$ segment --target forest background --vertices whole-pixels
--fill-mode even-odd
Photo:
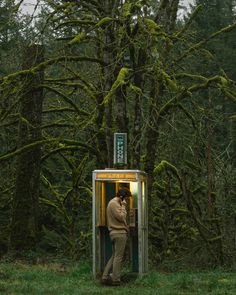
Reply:
[[[219,1],[196,0],[184,17],[180,13],[181,6],[179,0],[75,1],[40,1],[41,8],[36,17],[22,14],[21,8],[24,1],[3,0],[0,4],[0,244],[0,254],[2,258],[27,255],[32,257],[49,256],[67,257],[76,260],[91,256],[91,238],[92,198],[91,175],[93,170],[113,167],[113,132],[126,132],[128,136],[128,168],[144,170],[148,175],[149,229],[149,245],[150,261],[154,267],[165,264],[185,265],[204,268],[220,266],[233,267],[236,261],[236,106],[236,38],[235,23],[236,1],[231,0]]]

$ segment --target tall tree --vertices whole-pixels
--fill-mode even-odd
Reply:
[[[17,165],[15,193],[13,201],[13,207],[10,242],[10,248],[20,253],[21,251],[28,250],[34,250],[37,242],[38,222],[38,207],[41,164],[41,145],[34,145],[42,139],[41,130],[42,112],[43,94],[41,85],[43,80],[43,73],[41,72],[35,74],[30,73],[25,78],[21,101],[20,120],[19,131],[18,148],[25,148],[28,144],[33,146],[29,149],[22,152],[19,156]],[[26,49],[25,56],[25,60],[23,68],[27,70],[43,61],[43,47],[38,45],[32,45]]]

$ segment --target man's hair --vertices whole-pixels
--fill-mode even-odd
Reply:
[[[118,190],[117,195],[117,196],[122,198],[126,197],[130,197],[131,195],[131,194],[130,190],[126,187],[122,187]]]

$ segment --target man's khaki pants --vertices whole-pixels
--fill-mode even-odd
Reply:
[[[127,240],[127,235],[128,234],[124,233],[119,234],[115,233],[116,234],[110,234],[110,236],[112,243],[112,255],[108,262],[107,263],[103,273],[102,279],[106,280],[107,279],[109,278],[109,274],[112,269],[112,280],[115,282],[120,281],[121,271],[121,267],[125,249],[126,244]]]

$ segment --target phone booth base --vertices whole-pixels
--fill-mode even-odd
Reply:
[[[100,277],[102,274],[106,264],[112,254],[112,247],[107,226],[106,215],[106,209],[110,200],[115,197],[118,190],[121,186],[125,186],[129,188],[132,194],[127,210],[127,216],[130,231],[124,258],[124,268],[129,272],[142,275],[148,271],[148,225],[147,202],[147,177],[145,172],[137,170],[119,170],[108,169],[104,170],[97,170],[93,171],[93,273],[95,277]]]

